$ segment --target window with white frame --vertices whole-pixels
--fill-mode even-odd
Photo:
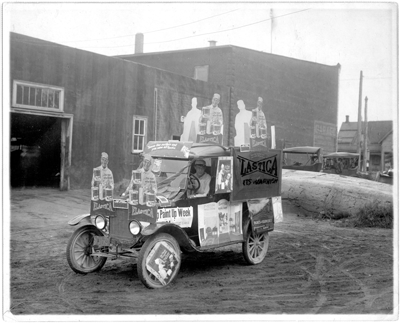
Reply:
[[[206,81],[206,82],[208,81],[208,77],[209,65],[206,65],[202,66],[195,66],[195,68],[194,79],[199,80]]]
[[[22,81],[15,80],[13,83],[13,90],[12,103],[13,107],[32,108],[34,109],[63,111],[64,92],[63,88],[54,86]]]
[[[133,116],[133,133],[132,152],[135,153],[139,153],[143,151],[146,143],[147,135],[147,117],[141,116]]]

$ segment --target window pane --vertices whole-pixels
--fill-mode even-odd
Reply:
[[[133,141],[133,149],[135,150],[139,149],[136,147],[138,146],[137,143],[137,138],[138,137],[134,136]]]
[[[134,124],[134,133],[135,135],[139,133],[139,120],[137,119],[135,119]]]
[[[53,108],[54,102],[54,90],[49,90],[48,105],[49,108]]]
[[[42,90],[41,88],[37,88],[35,89],[36,93],[36,100],[35,105],[40,107],[41,106],[41,102]]]
[[[144,137],[138,137],[139,141],[139,150],[143,150],[144,148]]]
[[[17,85],[17,89],[16,102],[18,104],[22,104],[23,88],[21,85]]]
[[[60,91],[55,91],[54,107],[54,108],[59,109],[60,107],[59,108],[60,95]]]
[[[35,104],[35,92],[36,94],[35,88],[31,87],[30,86],[29,95],[29,105],[30,105],[34,106]]]
[[[29,103],[29,88],[25,86],[23,88],[23,104],[24,104],[28,105]]]
[[[144,120],[140,120],[140,129],[139,134],[144,135]]]
[[[48,91],[47,89],[43,89],[42,91],[41,106],[43,107],[47,107],[47,101]]]

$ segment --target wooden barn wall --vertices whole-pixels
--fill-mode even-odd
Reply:
[[[329,66],[307,62],[270,54],[256,52],[245,49],[233,47],[233,58],[234,66],[232,70],[234,82],[232,86],[232,102],[235,103],[239,99],[243,100],[248,111],[256,106],[258,96],[264,99],[263,110],[266,116],[269,130],[271,125],[275,125],[277,145],[287,145],[294,146],[313,145],[314,125],[315,120],[337,125],[338,93],[338,86],[339,70],[338,66]]]
[[[141,55],[142,54],[121,57],[122,59],[136,62],[172,72],[181,75],[192,78],[194,77],[195,66],[200,66],[209,65],[209,75],[208,82],[216,84],[226,85],[229,86],[230,80],[227,79],[227,71],[231,63],[231,47],[224,47],[220,48],[216,47],[209,47],[211,48],[198,49],[181,51],[153,53]]]
[[[100,165],[100,154],[104,151],[109,154],[109,167],[113,171],[115,183],[130,177],[131,170],[139,165],[139,156],[131,154],[132,143],[133,115],[148,116],[148,140],[154,140],[156,122],[154,89],[158,87],[165,97],[175,98],[177,92],[183,99],[172,105],[158,105],[169,109],[161,112],[167,117],[157,119],[157,128],[163,129],[157,139],[162,140],[170,139],[172,134],[176,134],[176,128],[183,126],[177,120],[176,116],[190,109],[192,96],[199,97],[199,104],[210,104],[213,91],[221,91],[227,98],[229,90],[198,81],[142,65],[67,47],[21,35],[11,33],[11,69],[10,82],[17,80],[26,81],[62,87],[65,89],[64,112],[74,116],[73,123],[72,161],[69,171],[71,188],[89,188],[93,167]]]

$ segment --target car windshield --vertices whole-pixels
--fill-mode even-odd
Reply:
[[[157,196],[162,196],[168,199],[172,199],[176,197],[180,191],[186,189],[187,181],[187,175],[189,168],[189,162],[186,160],[180,160],[160,159],[161,163],[160,168],[160,174],[157,180]]]

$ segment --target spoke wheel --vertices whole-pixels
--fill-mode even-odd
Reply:
[[[165,233],[161,233],[151,237],[145,242],[139,254],[137,266],[138,275],[143,284],[148,288],[152,289],[165,287],[166,286],[176,279],[178,273],[180,268],[181,262],[181,253],[179,245],[175,239],[170,235]],[[176,262],[174,265],[174,269],[171,275],[166,279],[164,284],[151,272],[148,269],[146,265],[147,259],[152,251],[155,247],[160,245],[161,242],[167,244],[169,248],[171,248],[176,256]]]
[[[103,236],[102,232],[93,226],[84,226],[79,228],[74,232],[69,241],[67,247],[67,260],[69,265],[74,271],[78,273],[85,274],[97,271],[101,269],[104,265],[107,259],[106,257],[92,256],[93,236]]]
[[[258,264],[262,262],[266,256],[268,250],[269,244],[269,236],[268,232],[263,233],[259,234],[254,233],[250,228],[246,239],[242,246],[243,254],[246,262],[252,265]]]

